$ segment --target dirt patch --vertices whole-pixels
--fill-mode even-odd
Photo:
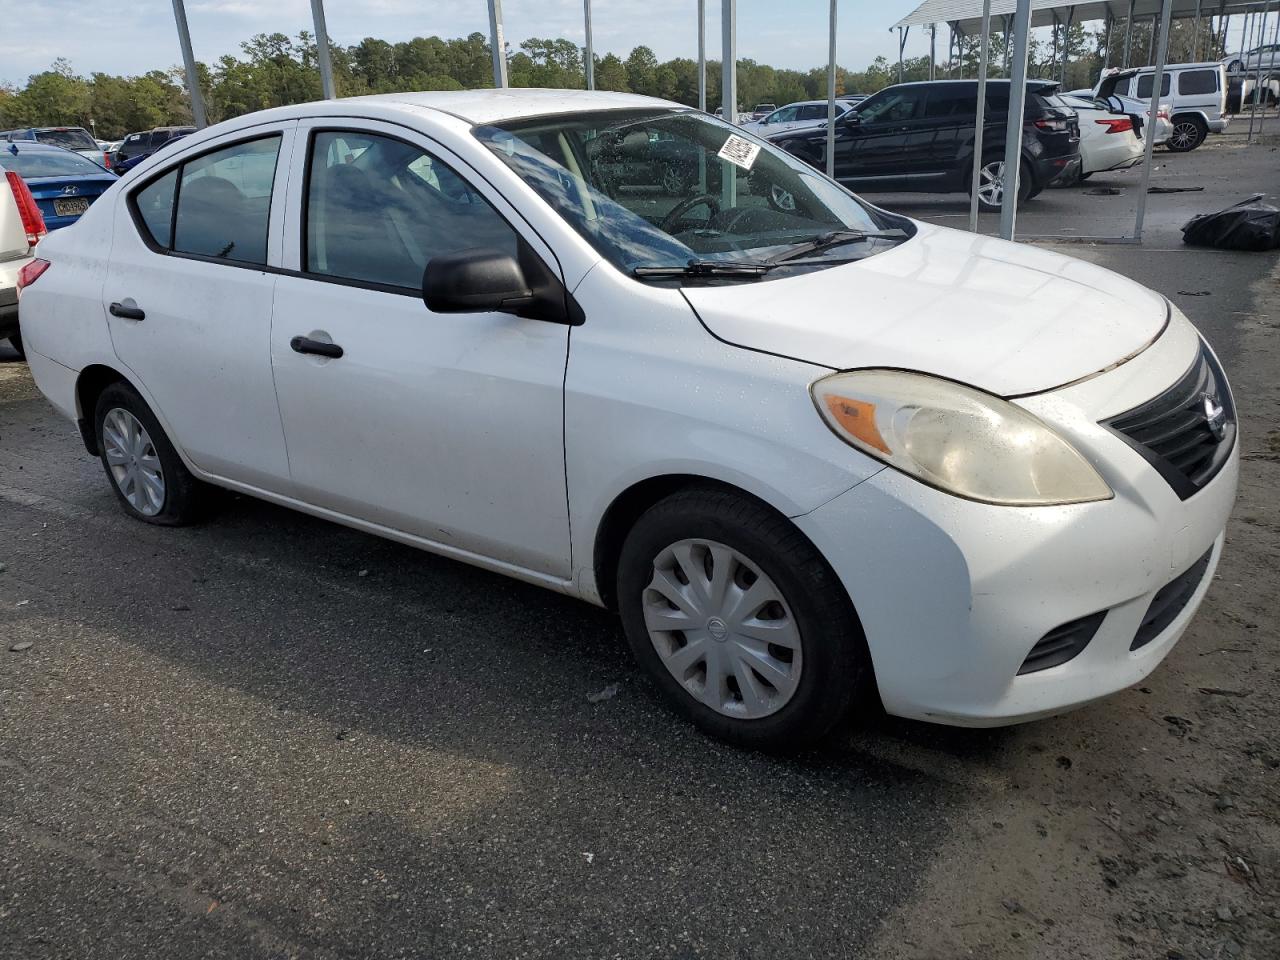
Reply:
[[[1271,318],[1280,317],[1280,264],[1254,284],[1254,314],[1241,318],[1243,350],[1232,380],[1242,418],[1242,470],[1240,494],[1215,582],[1191,630],[1144,686],[1079,712],[1010,731],[986,773],[987,792],[971,806],[969,826],[958,829],[939,855],[915,900],[887,919],[872,955],[895,960],[1070,958],[1081,960],[1232,958],[1280,958],[1280,593],[1277,588],[1280,551],[1280,349]]]

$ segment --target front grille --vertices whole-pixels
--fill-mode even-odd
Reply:
[[[1219,366],[1206,346],[1202,344],[1200,354],[1187,372],[1171,387],[1151,400],[1102,423],[1118,434],[1160,472],[1182,499],[1189,498],[1212,479],[1228,459],[1235,439],[1236,417],[1229,388]]]
[[[1212,554],[1211,547],[1194,565],[1159,590],[1152,600],[1130,647],[1131,651],[1136,650],[1150,642],[1166,629],[1186,606],[1205,576]]]
[[[1051,668],[1067,662],[1082,652],[1095,635],[1106,615],[1105,610],[1060,625],[1043,636],[1032,649],[1018,671],[1018,676]]]

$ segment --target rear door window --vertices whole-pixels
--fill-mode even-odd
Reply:
[[[1178,76],[1178,90],[1181,95],[1199,95],[1216,93],[1218,88],[1218,75],[1216,71],[1210,70],[1193,70],[1181,72]]]
[[[1154,84],[1154,74],[1144,74],[1139,77],[1137,83],[1137,91],[1136,96],[1140,99],[1148,99],[1152,96],[1152,92]],[[1161,96],[1168,96],[1171,88],[1171,75],[1167,72],[1162,75]]]
[[[136,191],[130,198],[143,231],[155,246],[176,252],[252,265],[265,265],[271,195],[282,136],[274,134],[207,153],[189,160]]]
[[[976,88],[965,86],[955,87],[948,85],[934,88],[929,91],[925,107],[924,116],[930,119],[955,117],[974,116],[976,112]]]

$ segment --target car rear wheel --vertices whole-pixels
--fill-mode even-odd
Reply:
[[[984,161],[979,173],[978,196],[980,210],[988,212],[1000,211],[1003,202],[1005,186],[1004,180],[1005,164],[1003,157],[989,157]],[[1026,163],[1021,162],[1017,200],[1020,205],[1032,196],[1033,181],[1030,169]]]
[[[18,355],[20,359],[26,359],[25,351],[20,333],[15,333],[8,338],[9,343],[12,348]]]
[[[708,733],[740,745],[769,750],[796,749],[825,735],[858,703],[874,702],[870,660],[859,624],[841,584],[815,547],[787,520],[756,501],[729,491],[701,487],[677,493],[652,506],[637,522],[624,543],[617,580],[620,611],[631,650],[670,704]]]
[[[204,517],[212,498],[212,490],[189,472],[142,397],[129,384],[118,382],[107,387],[96,402],[95,417],[97,446],[108,480],[127,513],[135,518],[152,524],[174,526],[192,523]]]
[[[1197,148],[1206,138],[1208,131],[1207,126],[1203,120],[1197,117],[1174,118],[1173,125],[1167,145],[1169,150],[1173,152],[1188,152]]]

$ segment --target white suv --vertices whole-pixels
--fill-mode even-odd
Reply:
[[[1219,62],[1166,65],[1161,87],[1161,102],[1169,102],[1172,107],[1172,129],[1167,148],[1175,152],[1187,152],[1199,146],[1209,133],[1223,133],[1230,123],[1227,108],[1228,81],[1225,67]],[[1155,68],[1148,66],[1137,69],[1114,84],[1114,93],[1149,102],[1151,98]],[[1104,77],[1098,85],[1099,95],[1105,97],[1104,90],[1110,77]]]

